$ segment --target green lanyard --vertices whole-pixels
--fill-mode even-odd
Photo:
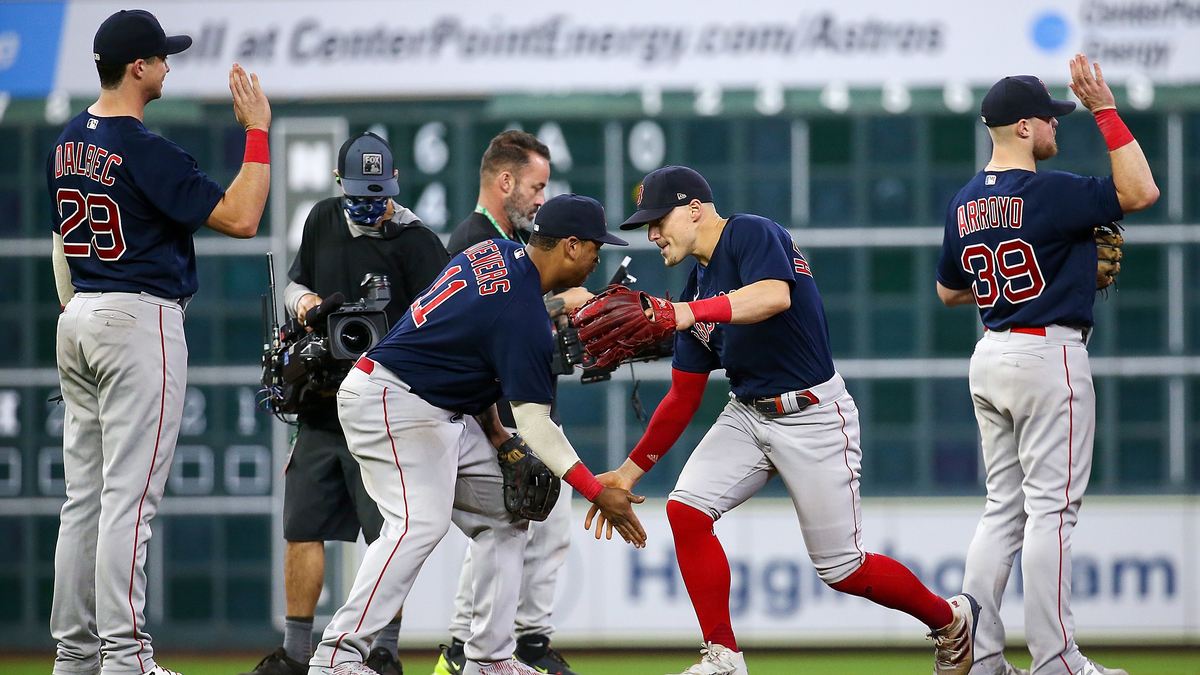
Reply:
[[[507,234],[488,210],[478,203],[474,210],[474,211],[483,215],[488,219],[503,239],[511,241],[515,239]],[[517,241],[524,243],[519,234],[515,232]]]

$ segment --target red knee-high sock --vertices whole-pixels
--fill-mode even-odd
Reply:
[[[714,521],[705,513],[676,501],[669,501],[666,510],[673,534],[679,568],[695,610],[706,642],[716,643],[734,651],[738,650],[731,625],[729,603],[731,580],[730,568],[725,552],[712,530]]]
[[[867,553],[865,562],[847,578],[830,586],[837,591],[866,598],[880,605],[907,613],[923,622],[932,629],[944,628],[953,621],[953,614],[947,601],[930,592],[910,570],[897,561],[882,555]]]

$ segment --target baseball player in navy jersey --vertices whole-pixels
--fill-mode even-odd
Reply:
[[[1109,149],[1112,177],[1095,178],[1054,171],[1038,172],[1036,162],[1055,156],[1057,117],[1072,112],[1076,104],[1053,100],[1042,81],[1032,76],[1007,77],[995,84],[982,102],[981,113],[993,141],[992,160],[950,202],[937,278],[937,293],[946,305],[977,304],[986,330],[971,359],[969,383],[981,436],[988,499],[967,556],[964,590],[978,598],[982,606],[973,674],[1012,673],[1016,670],[1002,658],[1006,635],[998,611],[1017,551],[1022,551],[1025,627],[1034,675],[1125,675],[1125,670],[1105,669],[1083,656],[1075,643],[1071,596],[1071,536],[1091,470],[1096,403],[1086,346],[1092,329],[1097,267],[1096,227],[1153,205],[1159,193],[1142,150],[1116,113],[1114,99],[1097,66],[1078,54],[1071,63],[1072,91],[1095,116]]]
[[[375,675],[363,664],[372,636],[396,615],[425,559],[454,522],[470,538],[471,559],[495,572],[476,576],[473,586],[475,616],[465,646],[467,675],[532,675],[538,672],[514,658],[512,630],[520,586],[527,520],[513,521],[503,505],[502,479],[494,448],[510,436],[497,421],[494,404],[503,396],[511,402],[517,429],[546,465],[615,522],[623,538],[641,547],[646,539],[630,503],[643,501],[625,490],[603,487],[585,467],[549,413],[553,394],[551,323],[542,298],[551,288],[580,286],[597,265],[600,245],[626,243],[606,231],[602,207],[593,199],[562,194],[539,209],[528,245],[498,239],[482,242],[453,257],[438,279],[414,301],[398,325],[352,369],[337,394],[339,416],[350,450],[360,464],[363,483],[385,518],[380,536],[368,547],[345,605],[334,615],[310,663],[314,674]]]
[[[180,425],[186,384],[187,350],[183,326],[185,301],[198,291],[192,235],[203,226],[240,239],[254,236],[266,201],[270,178],[267,137],[272,112],[256,80],[235,64],[229,74],[236,119],[247,129],[246,160],[227,192],[200,172],[195,161],[175,144],[148,131],[141,122],[145,105],[161,95],[168,57],[191,45],[190,36],[167,37],[154,15],[136,10],[118,12],[104,21],[94,38],[94,55],[102,89],[99,100],[68,123],[47,160],[47,180],[54,207],[54,255],[58,293],[65,308],[58,321],[57,360],[65,408],[63,449],[67,499],[62,509],[56,550],[51,632],[58,642],[55,675],[169,673],[156,663],[144,618],[146,578],[144,566],[151,525],[166,483]]]
[[[724,551],[713,531],[713,522],[757,493],[773,475],[781,475],[792,497],[808,551],[819,577],[833,588],[908,613],[929,627],[936,646],[935,671],[939,674],[966,674],[972,664],[972,634],[978,605],[966,594],[944,600],[931,593],[907,568],[892,559],[863,550],[859,487],[860,459],[858,411],[832,361],[823,306],[809,265],[785,228],[763,217],[741,214],[724,219],[716,212],[710,187],[701,175],[686,167],[665,167],[646,176],[638,200],[639,210],[621,226],[627,230],[649,224],[648,239],[658,245],[667,266],[678,265],[690,256],[696,261],[675,311],[676,329],[671,389],[656,410],[644,435],[620,468],[599,477],[600,482],[629,489],[671,448],[699,408],[710,371],[724,368],[732,388],[730,402],[689,458],[666,505],[680,569],[702,629],[705,643],[701,660],[684,671],[685,675],[746,675],[747,668],[730,623],[730,568]],[[603,515],[595,525],[600,536]]]
[[[522,244],[529,238],[533,217],[545,201],[544,189],[550,177],[550,150],[532,134],[516,130],[507,130],[494,137],[482,157],[480,168],[480,185],[476,209],[452,232],[447,248],[452,256],[492,238],[510,239]],[[571,538],[571,489],[564,486],[560,491],[557,504],[545,521],[530,523],[514,631],[517,642],[516,658],[551,675],[576,675],[562,656],[550,643],[555,628],[551,622],[558,573],[566,560]],[[475,573],[489,575],[495,573],[489,568],[475,565],[469,552],[465,555],[450,626],[451,642],[444,646],[432,675],[458,675],[465,665],[464,644],[471,632],[473,609],[472,579]],[[557,290],[544,300],[552,321],[566,322],[566,314],[593,296],[584,287]],[[497,402],[497,414],[502,425],[509,431],[516,430],[511,408],[504,399]],[[561,424],[556,407],[552,406],[551,415],[556,424]]]

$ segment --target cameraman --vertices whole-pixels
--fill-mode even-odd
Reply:
[[[399,191],[390,148],[382,138],[368,132],[349,138],[340,149],[336,175],[344,195],[319,201],[312,209],[304,226],[301,248],[290,269],[283,302],[289,313],[303,321],[308,312],[334,293],[342,293],[350,303],[363,297],[360,283],[369,274],[385,275],[391,283],[391,300],[385,309],[389,326],[400,320],[415,297],[436,279],[450,258],[437,235],[420,223],[413,213],[391,200]],[[324,541],[356,541],[360,530],[368,543],[377,539],[384,520],[364,489],[357,461],[349,453],[332,394],[318,409],[300,415],[295,443],[285,471],[284,511],[286,620],[284,645],[257,665],[253,675],[307,675],[312,649],[313,616],[324,583]],[[383,675],[400,675],[396,649],[399,617],[377,635],[366,664]]]
[[[521,131],[504,131],[491,140],[481,162],[479,195],[475,211],[455,229],[450,238],[448,248],[453,255],[488,239],[506,239],[527,244],[534,215],[546,200],[544,190],[550,176],[550,151],[534,135]],[[553,627],[550,623],[558,571],[566,559],[570,542],[571,490],[564,482],[556,506],[544,522],[529,522],[520,597],[513,631],[517,640],[516,658],[550,675],[575,675],[560,654],[549,645]],[[462,571],[450,630],[453,642],[443,649],[434,675],[460,675],[465,663],[464,642],[471,635],[470,624],[473,611],[471,580],[473,573],[492,575],[485,562],[473,561],[468,551]],[[593,296],[584,287],[557,290],[546,298],[547,310],[556,326],[565,327],[568,313]],[[517,428],[508,401],[500,400],[496,406],[501,424],[512,432]],[[551,410],[552,421],[561,426],[556,403]]]

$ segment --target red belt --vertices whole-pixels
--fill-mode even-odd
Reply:
[[[1046,336],[1046,331],[1044,327],[1021,327],[1017,328],[1011,328],[1009,332],[1041,336]]]
[[[375,365],[375,362],[364,356],[363,356],[356,362],[354,367],[368,374],[372,373]]]

